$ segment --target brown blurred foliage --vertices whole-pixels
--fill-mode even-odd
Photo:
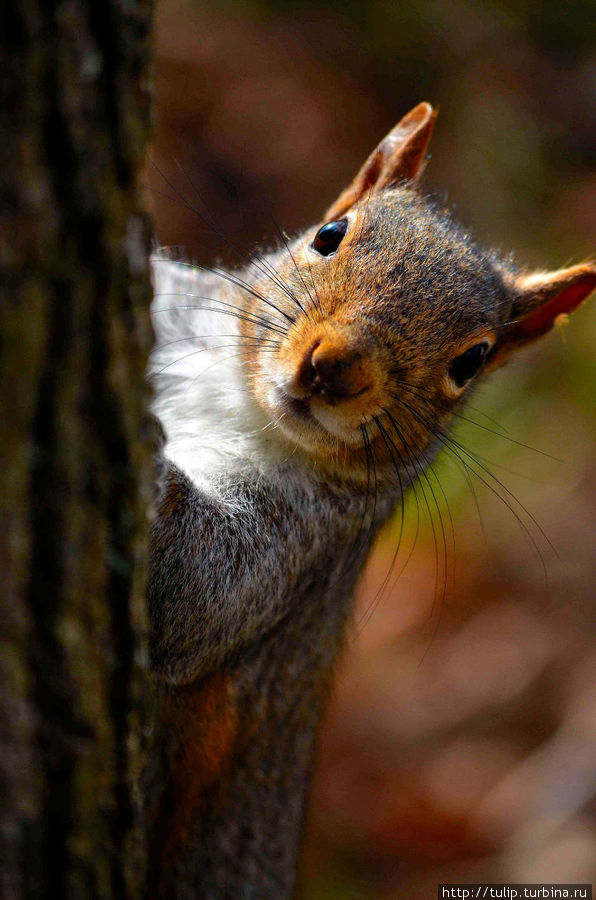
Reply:
[[[302,879],[305,900],[346,897],[365,900],[432,898],[438,881],[594,881],[596,872],[596,652],[594,648],[596,492],[596,423],[594,413],[596,314],[593,302],[568,325],[478,391],[456,436],[492,472],[463,476],[451,459],[441,460],[407,502],[405,534],[395,561],[400,518],[386,531],[360,588],[359,603],[323,734]],[[445,195],[479,239],[514,252],[523,263],[551,268],[593,255],[596,226],[596,55],[593,2],[430,0],[307,3],[253,2],[208,4],[163,0],[158,10],[155,133],[147,180],[160,242],[181,245],[198,260],[237,262],[257,244],[315,221],[382,136],[406,110],[423,98],[439,105],[440,115],[424,186]]]

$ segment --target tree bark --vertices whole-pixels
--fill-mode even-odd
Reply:
[[[151,337],[148,315],[148,226],[138,200],[136,183],[148,139],[150,3],[145,0],[8,0],[0,26],[0,209],[0,265],[3,278],[0,305],[0,595],[1,615],[0,690],[0,772],[2,793],[0,894],[5,898],[84,898],[139,897],[142,893],[144,862],[143,828],[135,784],[143,759],[147,717],[144,583],[151,470],[144,370]]]

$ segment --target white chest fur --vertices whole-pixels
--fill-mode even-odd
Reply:
[[[268,472],[287,457],[289,451],[269,433],[275,427],[252,399],[246,374],[247,350],[242,344],[238,326],[225,280],[191,265],[172,261],[158,254],[152,258],[154,293],[152,318],[156,341],[148,369],[155,393],[153,408],[166,433],[165,455],[189,476],[200,489],[215,494],[231,474],[249,469]]]

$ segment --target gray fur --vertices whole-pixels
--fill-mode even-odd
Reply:
[[[161,257],[155,260],[157,348],[151,365],[157,387],[155,409],[166,432],[165,456],[169,458],[163,504],[154,526],[149,598],[152,624],[151,655],[154,669],[165,681],[164,693],[172,696],[180,685],[207,683],[214,672],[226,673],[230,707],[236,709],[243,735],[216,784],[208,787],[189,842],[169,858],[158,895],[179,898],[282,900],[292,894],[316,729],[351,607],[354,584],[381,524],[387,519],[413,475],[412,464],[402,461],[399,479],[371,471],[368,485],[329,479],[299,453],[289,453],[250,396],[242,368],[214,348],[213,334],[237,335],[224,340],[243,345],[234,317],[218,314],[218,298],[244,306],[246,293],[221,278]],[[495,293],[505,294],[496,270],[454,230],[448,239],[460,248],[460,267],[454,266],[443,220],[426,210],[425,225],[411,221],[413,198],[399,191],[400,204],[369,215],[356,258],[341,278],[356,291],[376,290],[379,300],[366,325],[379,334],[386,328],[392,296],[401,298],[400,326],[420,353],[420,336],[413,328],[413,310],[436,302],[407,251],[414,229],[435,230],[435,268],[441,270],[444,295],[455,297],[458,277],[472,300],[458,318],[482,322],[495,311]],[[168,772],[181,750],[176,735],[162,733],[161,788],[155,797],[156,843],[163,842],[160,819],[167,804]],[[393,257],[391,278],[380,292],[370,262],[382,234],[400,242]],[[253,266],[239,276],[264,291],[284,311],[296,311],[285,293]],[[301,279],[291,267],[282,275],[293,291],[301,291]],[[439,443],[429,437],[424,462],[429,463]],[[276,269],[288,258],[283,249],[267,263]],[[288,327],[278,315],[269,311],[269,319]],[[188,347],[182,339],[194,336]]]
[[[494,336],[491,354],[504,347],[515,290],[513,274],[411,190],[386,190],[356,210],[348,252],[317,262],[309,249],[315,228],[237,275],[210,273],[159,256],[154,260],[156,349],[150,370],[157,391],[154,408],[164,430],[161,500],[154,525],[149,595],[152,627],[151,659],[162,685],[163,718],[156,738],[157,753],[147,776],[153,827],[152,897],[219,900],[283,900],[291,896],[317,725],[350,610],[354,585],[379,528],[403,498],[403,491],[441,446],[459,397],[444,389],[450,361],[466,343],[489,329]],[[255,396],[255,379],[274,395],[279,380],[273,352],[267,357],[267,338],[285,336],[308,319],[332,317],[339,307],[347,324],[390,363],[389,378],[418,377],[414,392],[402,394],[400,425],[407,437],[421,431],[420,410],[427,421],[413,455],[397,450],[377,466],[368,457],[365,475],[340,464],[357,446],[329,433],[337,445],[337,471],[330,471],[302,439],[299,425],[286,431],[283,415],[271,420]]]

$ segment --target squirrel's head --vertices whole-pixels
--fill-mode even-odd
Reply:
[[[499,365],[514,351],[546,334],[556,322],[576,309],[596,287],[596,266],[586,264],[550,273],[519,275],[492,254],[477,246],[449,215],[422,197],[417,188],[436,114],[430,105],[422,102],[403,118],[371,154],[353,181],[328,210],[322,222],[252,269],[253,292],[242,331],[258,350],[252,353],[249,368],[256,400],[287,441],[343,475],[369,478],[372,461],[377,479],[397,469],[411,470],[440,442],[456,408],[475,381]]]

